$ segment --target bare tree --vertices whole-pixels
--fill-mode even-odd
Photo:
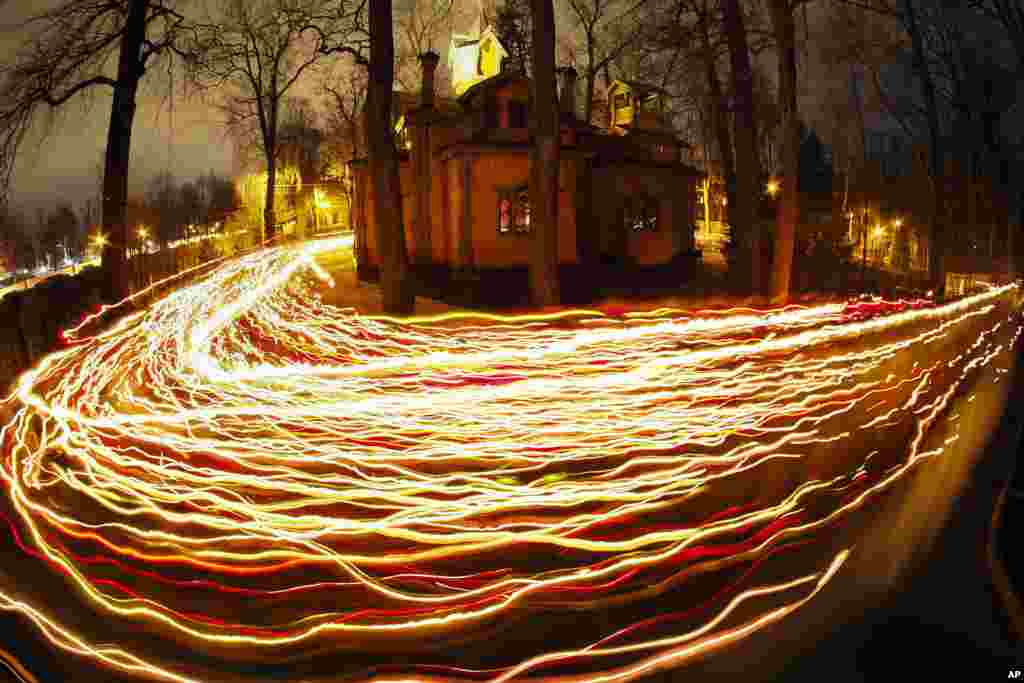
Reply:
[[[7,271],[13,273],[17,270],[27,268],[36,262],[36,252],[35,245],[24,217],[15,212],[8,206],[0,205],[0,257],[3,261]]]
[[[590,122],[594,105],[596,80],[599,73],[640,40],[644,34],[640,21],[642,17],[641,11],[649,0],[568,0],[568,7],[581,37],[583,57],[581,65],[585,91],[583,120]]]
[[[751,63],[746,30],[739,0],[722,0],[723,18],[723,28],[729,47],[731,64],[732,96],[732,108],[735,114],[735,140],[737,177],[736,190],[736,206],[730,210],[730,220],[733,230],[746,232],[749,237],[749,247],[751,251],[751,276],[754,292],[759,293],[763,285],[762,263],[760,231],[757,221],[757,207],[760,194],[760,167],[757,151],[757,137],[753,95],[754,72]]]
[[[529,272],[532,303],[539,306],[554,305],[560,303],[560,291],[558,275],[558,242],[560,145],[555,74],[555,30],[552,0],[531,0],[532,35],[531,64],[533,72],[531,82],[533,147],[531,151],[529,194],[532,236]]]
[[[909,132],[923,128],[928,140],[928,177],[931,191],[929,217],[929,277],[936,295],[942,298],[945,286],[945,256],[949,246],[946,231],[948,221],[944,206],[947,188],[942,187],[946,181],[945,166],[949,150],[944,142],[943,127],[944,114],[972,107],[971,103],[964,101],[963,77],[957,74],[963,45],[960,27],[949,25],[949,7],[914,0],[837,0],[867,14],[886,19],[902,33],[903,47],[909,51],[911,68],[919,87],[919,98],[908,101],[892,91],[887,92],[876,70],[874,74],[874,84],[886,109]],[[943,98],[950,107],[943,107]]]
[[[774,237],[771,296],[773,303],[785,303],[789,297],[796,229],[800,210],[798,189],[800,142],[800,124],[797,112],[797,53],[794,11],[803,0],[771,0],[771,15],[778,56],[778,100],[780,115],[782,172],[780,201]]]
[[[266,170],[263,222],[265,239],[272,239],[276,231],[275,202],[280,146],[279,130],[284,102],[300,78],[329,55],[346,52],[360,56],[365,48],[366,35],[361,22],[364,0],[348,3],[342,0],[226,0],[217,23],[204,26],[197,32],[195,56],[189,63],[194,81],[202,88],[220,92],[219,99],[227,124],[239,140],[256,142]]]
[[[78,218],[69,204],[64,203],[59,206],[46,217],[38,237],[38,241],[43,257],[52,268],[59,265],[64,257],[68,256],[76,238],[79,223]]]
[[[139,84],[155,57],[174,49],[188,29],[186,17],[176,11],[174,0],[66,0],[33,16],[21,27],[27,34],[13,60],[0,68],[0,196],[6,196],[17,151],[32,125],[45,112],[59,109],[81,94],[98,88],[110,88],[113,94],[103,173],[102,221],[109,240],[103,252],[103,266],[108,296],[119,299],[128,295],[126,203],[131,139]]]
[[[338,148],[333,154],[338,158],[345,161],[363,156],[365,152],[365,135],[363,110],[365,105],[367,92],[367,75],[364,68],[346,68],[343,74],[337,75],[324,83],[322,87],[329,100],[329,112],[327,118],[328,144]]]
[[[156,217],[155,236],[161,244],[165,245],[181,236],[181,227],[182,223],[179,199],[178,186],[173,176],[168,172],[163,172],[158,174],[149,181],[146,194],[145,203],[152,211]]]
[[[921,86],[922,95],[924,99],[930,141],[929,170],[933,192],[933,204],[930,247],[929,252],[929,273],[936,296],[941,299],[945,289],[945,256],[946,246],[941,214],[942,199],[939,186],[943,171],[943,147],[941,143],[941,133],[935,85],[925,52],[925,41],[914,0],[903,0],[902,13],[898,13],[903,22],[912,45],[913,61]]]
[[[697,14],[700,55],[706,82],[710,119],[714,127],[722,166],[722,174],[726,187],[727,206],[731,212],[736,204],[736,174],[732,143],[732,138],[728,120],[725,115],[727,106],[718,72],[718,47],[714,39],[713,28],[715,24],[708,0],[699,0],[693,4]]]
[[[408,257],[404,231],[398,155],[391,123],[394,75],[394,43],[392,31],[392,0],[370,0],[370,50],[369,79],[365,112],[370,180],[374,190],[372,208],[381,258],[381,283],[384,309],[388,314],[405,315],[413,313],[415,301],[409,275]]]
[[[441,52],[445,41],[452,30],[454,23],[465,17],[470,10],[468,5],[461,5],[452,0],[399,0],[394,7],[395,17],[393,23],[397,37],[396,54],[396,81],[402,90],[415,93],[419,88],[420,72],[418,56],[429,51]],[[450,88],[448,69],[440,69],[435,76],[435,86],[440,93],[447,93]]]
[[[508,54],[506,58],[507,68],[528,75],[532,73],[531,61],[533,32],[532,23],[533,19],[532,0],[505,0],[496,10],[494,25],[496,35]]]
[[[986,15],[997,22],[1002,27],[1013,46],[1016,54],[1018,73],[1024,73],[1024,0],[972,0],[971,5],[979,9]]]
[[[355,190],[348,164],[350,160],[362,157],[366,149],[366,138],[364,110],[367,91],[367,76],[365,68],[357,64],[346,64],[321,86],[328,97],[328,108],[325,130],[326,153],[333,168],[332,176],[343,178],[343,186],[349,213],[349,226],[353,225]]]

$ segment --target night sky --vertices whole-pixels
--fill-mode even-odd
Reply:
[[[230,177],[239,171],[233,146],[220,122],[222,117],[211,104],[179,94],[173,102],[173,116],[168,104],[169,83],[165,73],[151,73],[144,79],[133,134],[129,193],[139,195],[153,176],[168,169],[180,180],[211,171]],[[70,201],[77,210],[97,194],[109,115],[110,91],[102,88],[93,90],[89,104],[79,96],[63,115],[48,137],[26,140],[15,173],[11,195],[14,205],[33,213],[39,207],[47,208],[57,201]],[[799,57],[801,117],[811,123],[825,143],[840,132],[845,117],[835,115],[835,102],[849,87],[847,70],[837,73],[828,64],[827,41],[820,40],[829,32],[821,18],[829,3],[817,2],[799,14],[798,32],[809,39]],[[0,0],[4,15],[3,26],[9,30],[20,18],[44,8],[41,0]],[[897,129],[896,125],[868,102],[866,117],[867,127]],[[768,80],[775,80],[775,56],[771,49],[754,56]],[[457,0],[459,23],[476,16],[479,0]],[[16,31],[0,32],[0,61],[19,40]],[[556,1],[560,41],[568,32],[567,7]],[[312,94],[317,86],[314,75],[292,93],[299,96]],[[178,90],[183,85],[181,75],[174,78]],[[167,69],[161,62],[157,69]]]

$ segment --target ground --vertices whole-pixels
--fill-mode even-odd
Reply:
[[[992,614],[977,604],[985,568],[972,562],[972,525],[949,546],[950,530],[985,513],[962,508],[976,501],[979,477],[1006,464],[986,446],[1002,418],[1022,324],[1014,292],[994,292],[947,306],[876,302],[773,311],[683,311],[688,301],[602,301],[601,310],[529,319],[480,317],[435,324],[380,321],[377,289],[355,283],[350,250],[341,240],[333,249],[254,254],[232,263],[100,336],[85,332],[65,353],[46,358],[4,407],[4,495],[0,507],[13,532],[1,542],[0,605],[20,632],[17,654],[53,680],[80,678],[107,659],[103,675],[139,656],[153,678],[162,670],[205,680],[360,680],[404,674],[423,680],[494,678],[463,670],[503,668],[555,650],[573,654],[567,661],[533,663],[539,671],[589,682],[600,672],[618,671],[624,679],[773,679],[827,635],[874,618],[905,587],[931,586],[922,566],[962,586],[945,600],[924,600],[934,616],[975,629]],[[978,651],[1009,658],[995,628],[977,638]],[[418,315],[454,312],[440,303],[418,300]],[[48,657],[49,647],[80,650],[89,642],[88,656]]]

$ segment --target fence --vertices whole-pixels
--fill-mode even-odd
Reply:
[[[97,311],[102,304],[115,303],[104,300],[103,275],[99,267],[86,267],[76,274],[58,274],[29,289],[12,291],[0,300],[0,315],[5,322],[0,328],[0,386],[8,387],[23,372],[45,355],[62,347],[60,331],[78,324],[84,317]],[[196,268],[204,263],[212,264],[223,256],[241,255],[252,251],[254,239],[250,236],[229,234],[186,242],[156,252],[132,254],[129,260],[129,283],[132,294],[143,292],[147,287],[181,273],[186,279],[177,278],[151,290],[134,302],[132,308],[146,305],[167,292],[205,274],[209,269]]]

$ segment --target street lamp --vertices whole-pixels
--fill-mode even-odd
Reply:
[[[323,192],[318,187],[314,191],[314,231],[318,233],[320,230],[320,222],[319,211],[329,209],[333,206],[332,205],[328,198],[324,196]]]
[[[93,245],[98,251],[97,257],[102,259],[102,249],[109,243],[105,234],[97,233],[90,238]]]
[[[767,193],[773,198],[777,195],[780,189],[780,185],[778,181],[773,179],[768,181],[766,188]]]
[[[316,207],[319,209],[328,209],[332,207],[331,202],[323,194],[320,189],[316,189],[314,194]]]
[[[880,263],[882,250],[881,245],[881,240],[884,235],[884,229],[880,224],[876,224],[873,234],[876,241],[872,251],[876,255],[874,259],[876,263]]]

